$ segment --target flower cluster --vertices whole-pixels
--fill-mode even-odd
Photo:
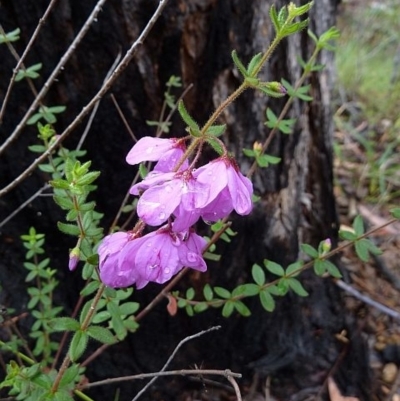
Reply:
[[[135,284],[137,288],[142,288],[149,282],[165,283],[185,266],[204,272],[207,268],[202,256],[206,242],[194,232],[193,225],[201,218],[208,222],[214,222],[229,215],[234,209],[240,215],[250,214],[252,207],[252,182],[241,174],[234,160],[226,154],[197,169],[190,167],[188,160],[180,162],[186,152],[183,140],[145,137],[138,141],[128,154],[126,159],[129,164],[136,164],[146,161],[153,161],[157,162],[153,170],[140,182],[131,188],[130,193],[140,196],[137,207],[137,213],[140,219],[149,226],[158,226],[168,223],[158,230],[140,237],[138,233],[117,232],[106,237],[100,245],[98,251],[100,259],[100,277],[105,284],[111,287],[124,287]],[[180,167],[174,171],[178,162]]]

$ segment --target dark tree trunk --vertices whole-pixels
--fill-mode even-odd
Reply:
[[[228,368],[245,373],[245,382],[250,381],[254,372],[272,376],[271,392],[284,400],[306,388],[316,394],[329,374],[333,372],[342,392],[368,400],[370,382],[367,378],[366,352],[352,317],[346,314],[339,292],[330,279],[321,279],[308,272],[301,276],[310,296],[306,298],[290,295],[280,300],[274,313],[266,313],[257,302],[250,303],[253,313],[250,318],[234,317],[226,321],[214,310],[189,319],[181,312],[178,317],[168,317],[163,304],[143,321],[141,329],[126,342],[101,356],[91,369],[101,377],[158,370],[178,341],[188,335],[215,324],[223,325],[220,331],[192,343],[188,352],[183,351],[173,367],[182,368],[202,364],[207,367]],[[254,177],[255,191],[261,197],[251,217],[234,220],[234,228],[239,234],[228,248],[220,245],[223,258],[219,266],[212,266],[202,280],[231,288],[249,278],[252,264],[268,259],[287,265],[300,257],[298,244],[306,242],[314,245],[326,238],[336,239],[338,226],[332,184],[332,128],[331,91],[335,74],[332,53],[321,53],[320,63],[327,65],[325,70],[311,77],[313,102],[294,101],[289,116],[298,120],[291,136],[279,135],[274,138],[268,152],[283,159],[279,165],[258,171]],[[153,134],[145,120],[156,120],[159,116],[165,83],[172,74],[181,76],[185,85],[195,85],[185,98],[186,106],[198,122],[204,122],[218,104],[241,83],[229,54],[235,48],[243,61],[266,49],[274,34],[268,15],[271,0],[171,0],[163,15],[131,64],[111,89],[137,137]],[[155,9],[156,1],[141,0],[115,0],[108,3],[47,96],[46,105],[67,105],[67,112],[60,116],[55,128],[61,132],[98,89],[119,51],[123,52],[137,36]],[[1,302],[22,312],[27,309],[24,291],[23,251],[18,236],[33,226],[46,234],[48,247],[65,289],[59,298],[69,313],[80,287],[75,284],[80,274],[67,272],[68,242],[56,229],[56,221],[64,218],[50,199],[42,197],[36,200],[2,229],[0,272],[2,287]],[[135,170],[125,164],[124,158],[132,143],[108,95],[101,102],[85,146],[94,168],[102,171],[97,198],[98,209],[105,213],[104,227],[109,225],[132,179]],[[94,1],[59,1],[28,57],[26,65],[43,62],[42,78],[48,76],[94,6]],[[242,147],[252,148],[254,141],[264,141],[269,132],[264,123],[267,106],[278,114],[285,101],[273,99],[248,91],[222,115],[221,120],[229,125],[224,140],[236,155],[243,171],[249,169],[249,161],[241,152]],[[293,84],[302,72],[296,57],[308,58],[313,50],[313,44],[305,31],[282,42],[261,75],[264,80],[287,80]],[[20,55],[48,3],[43,1],[2,0],[0,8],[0,20],[5,32],[21,27],[21,41],[14,43]],[[36,142],[35,129],[28,127],[2,157],[0,182],[6,184],[34,159],[26,147]],[[16,86],[0,135],[3,143],[33,99],[24,81]],[[0,200],[2,219],[41,186],[46,176],[38,172]],[[334,25],[337,0],[317,0],[310,14],[310,29],[318,35]],[[0,98],[4,96],[7,80],[15,64],[4,45],[0,49]],[[178,387],[165,380],[154,387],[153,398],[178,399]],[[144,305],[160,288],[151,286],[137,295]],[[133,398],[137,384],[124,386],[122,400]],[[349,332],[350,344],[346,345],[336,340],[335,335],[345,329]],[[181,136],[184,128],[179,118],[175,116],[172,135]],[[67,142],[66,146],[76,144],[83,130],[81,126]],[[33,82],[39,87],[45,81],[41,78]],[[275,4],[279,9],[286,2],[279,0]]]

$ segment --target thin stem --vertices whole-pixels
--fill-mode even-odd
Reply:
[[[68,136],[82,121],[86,115],[90,112],[100,98],[104,96],[116,80],[125,69],[133,58],[136,53],[137,48],[142,45],[144,40],[147,36],[167,4],[168,0],[160,0],[159,6],[137,40],[132,45],[111,76],[87,105],[82,110],[68,127],[64,131],[49,149],[40,156],[22,173],[10,183],[0,190],[0,197],[4,195],[17,186],[33,172],[39,164],[43,162],[53,150],[55,150]]]
[[[84,320],[81,325],[80,330],[85,331],[88,327],[96,310],[98,302],[99,302],[103,293],[105,289],[105,285],[101,284],[94,298],[87,314]],[[50,391],[54,394],[57,390],[59,386],[61,380],[65,372],[69,366],[71,362],[71,357],[67,354],[64,359],[55,379],[52,387]]]
[[[181,369],[183,370],[166,371],[162,372],[148,373],[108,379],[90,383],[83,385],[82,389],[90,388],[102,385],[113,383],[117,383],[129,381],[146,379],[147,378],[167,376],[188,375],[217,375],[219,376],[241,378],[242,376],[241,374],[232,372],[228,369],[224,370],[220,370],[192,369]]]
[[[274,128],[273,128],[264,142],[261,149],[261,154],[264,154],[271,142],[274,137],[278,132],[278,128],[277,128],[279,124],[284,118],[287,114],[294,100],[292,95],[287,101],[279,115]],[[302,86],[310,71],[305,69],[302,75],[296,83],[294,87],[294,92]],[[320,50],[318,46],[314,51],[307,64],[309,65],[313,65]],[[254,161],[249,170],[246,177],[250,178],[254,174],[258,166],[257,162]]]
[[[101,10],[103,5],[108,0],[99,0],[80,31],[67,50],[57,65],[54,69],[39,93],[38,93],[30,107],[14,131],[0,147],[0,154],[18,137],[28,120],[45,96],[61,70],[75,51],[78,44],[80,43]]]
[[[15,82],[15,78],[33,44],[41,28],[44,24],[49,15],[57,0],[51,0],[45,12],[39,21],[22,55],[18,61],[16,66],[13,71],[13,74],[10,80],[2,105],[0,112],[0,124],[1,126],[5,111],[13,86]]]

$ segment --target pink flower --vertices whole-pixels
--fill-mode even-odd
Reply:
[[[209,196],[205,206],[201,209],[201,215],[205,220],[216,221],[228,215],[234,210],[241,215],[246,215],[250,213],[252,209],[252,199],[253,187],[251,181],[240,173],[235,162],[227,157],[221,157],[196,170],[193,175],[198,184],[210,185]]]
[[[181,233],[175,233],[165,226],[140,238],[131,239],[133,235],[126,233],[116,233],[105,238],[99,248],[100,264],[100,275],[102,282],[111,287],[125,287],[135,284],[138,289],[142,288],[150,282],[163,283],[169,280],[185,266],[204,272],[207,268],[201,253],[207,242],[192,231]]]
[[[185,150],[185,146],[183,142],[178,140],[177,138],[167,139],[147,137],[142,137],[131,149],[126,158],[127,164],[138,164],[144,161],[158,161],[154,168],[154,171],[167,172],[173,171],[175,167],[184,154]],[[186,160],[179,170],[183,170],[187,168],[189,162]]]
[[[149,180],[145,179],[142,183],[137,184],[131,188],[131,193],[137,194],[139,189],[146,189],[138,201],[137,210],[138,216],[147,224],[153,226],[157,226],[165,222],[179,206],[181,213],[189,213],[206,205],[209,192],[209,185],[205,184],[199,183],[194,179],[190,170],[174,174],[171,180],[171,173],[158,173],[156,179],[151,178],[152,182],[149,185]],[[189,228],[198,219],[195,219],[190,225],[182,226],[179,232]]]

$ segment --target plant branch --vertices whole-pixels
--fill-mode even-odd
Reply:
[[[28,53],[33,45],[33,43],[38,35],[41,28],[44,24],[49,15],[57,0],[51,0],[45,12],[39,21],[22,55],[18,61],[16,66],[13,71],[13,74],[10,80],[3,102],[0,112],[0,126],[2,123],[2,121],[8,100],[10,96],[13,86],[15,82],[15,78],[25,59]]]
[[[82,110],[74,120],[64,131],[49,149],[39,157],[22,173],[6,186],[0,190],[0,197],[4,195],[17,186],[33,172],[39,164],[43,162],[67,137],[82,121],[85,116],[90,112],[97,102],[98,100],[102,98],[125,69],[133,58],[136,53],[137,48],[142,45],[144,40],[147,36],[167,4],[168,0],[160,0],[159,5],[155,12],[137,40],[131,46],[109,79],[103,85],[98,92],[86,106]]]

